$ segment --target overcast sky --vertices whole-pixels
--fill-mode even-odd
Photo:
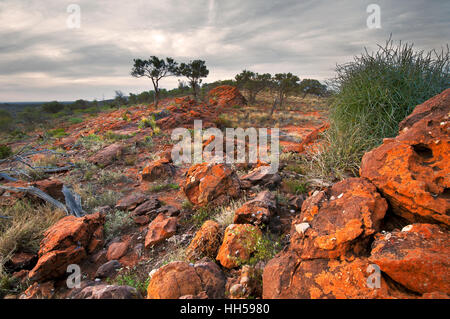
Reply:
[[[192,59],[205,59],[211,72],[206,82],[232,78],[243,69],[273,73],[292,72],[302,78],[328,79],[333,76],[336,63],[349,62],[365,48],[374,49],[377,43],[383,43],[392,32],[393,39],[413,42],[418,49],[439,49],[449,43],[450,25],[450,1],[390,0],[342,0],[338,1],[302,0],[135,0],[129,1],[117,0],[0,0],[0,101],[32,101],[90,99],[112,98],[115,90],[136,93],[151,89],[151,81],[146,78],[132,78],[130,73],[133,58],[145,58],[151,55],[174,57],[177,61],[186,62]],[[378,4],[381,10],[381,29],[368,29],[366,21],[369,15],[366,10],[370,3]],[[81,27],[74,29],[67,28],[68,7],[73,2],[81,7]],[[169,88],[177,86],[177,78],[163,79],[162,87]]]

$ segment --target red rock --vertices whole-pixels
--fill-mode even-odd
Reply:
[[[243,106],[247,104],[247,102],[243,95],[239,91],[236,87],[231,86],[227,85],[223,85],[215,88],[209,91],[208,96],[209,104],[216,105],[221,108],[228,108],[236,106]]]
[[[161,206],[161,202],[155,197],[150,197],[144,202],[135,208],[132,215],[137,216],[141,215],[155,212]]]
[[[220,262],[223,267],[231,269],[240,265],[248,261],[255,250],[257,242],[262,236],[261,230],[256,226],[248,224],[232,224],[226,228],[223,241],[216,258]]]
[[[241,191],[239,180],[235,172],[229,166],[222,164],[214,164],[202,163],[191,166],[186,174],[186,179],[182,185],[182,189],[189,200],[192,203],[199,206],[204,206],[210,203],[217,205],[223,204],[231,198],[235,198],[239,196]]]
[[[79,218],[70,215],[63,218],[47,230],[44,234],[44,239],[40,242],[39,259],[35,267],[30,271],[29,278],[35,281],[43,281],[49,279],[57,278],[65,274],[68,265],[80,263],[86,256],[92,241],[99,240],[93,234],[103,233],[104,216],[98,213]],[[101,231],[97,231],[100,227]]]
[[[35,282],[29,287],[27,289],[19,298],[20,299],[51,299],[54,295],[54,286],[52,282],[48,282],[41,284]]]
[[[149,223],[150,221],[150,217],[145,215],[140,215],[142,216],[137,216],[133,217],[134,222],[139,225],[145,225]]]
[[[225,277],[216,264],[212,262],[206,262],[198,263],[192,266],[184,262],[173,262],[158,269],[151,277],[147,290],[147,299],[177,299],[186,296],[197,296],[204,292],[211,299],[223,298],[225,287]]]
[[[450,263],[450,236],[448,232],[441,229],[437,225],[423,224],[415,224],[404,227],[402,231],[396,231],[379,236],[373,244],[373,248],[369,260],[379,266],[381,270],[391,278],[405,287],[413,291],[424,294],[424,293],[441,292],[446,294],[450,294],[450,275],[449,271]]]
[[[227,291],[229,291],[229,299],[248,299],[251,297],[261,297],[262,293],[262,273],[261,269],[257,269],[254,267],[248,265],[245,265],[240,269],[240,273],[238,278],[229,279],[227,283]]]
[[[416,107],[415,111],[400,124],[401,131],[397,137],[392,139],[386,139],[382,145],[365,154],[362,160],[360,171],[360,176],[370,179],[388,201],[394,213],[412,222],[438,223],[450,226],[450,218],[448,214],[450,207],[450,173],[450,146],[450,123],[449,119],[450,105],[450,88],[439,95]]]
[[[52,197],[60,201],[64,201],[64,195],[62,192],[63,184],[60,180],[54,179],[45,179],[47,180],[36,181],[33,185]]]
[[[122,265],[119,261],[115,260],[111,260],[101,265],[97,270],[95,274],[95,278],[106,278],[113,277],[122,266]]]
[[[264,191],[259,193],[255,198],[245,203],[242,207],[238,208],[235,212],[234,221],[235,224],[253,224],[258,226],[262,225],[267,224],[272,216],[276,209],[276,201],[275,197],[270,191]]]
[[[175,173],[175,166],[170,163],[168,159],[164,158],[153,162],[149,165],[144,168],[142,172],[142,179],[145,181],[154,181],[160,179],[167,179],[173,177]]]
[[[29,253],[23,252],[19,252],[14,254],[8,262],[7,264],[7,268],[14,270],[26,269],[30,269],[30,265],[32,267],[35,262],[36,262],[37,258],[36,254]]]
[[[195,261],[200,259],[204,257],[214,258],[217,256],[217,252],[221,243],[222,235],[221,231],[220,226],[216,221],[209,220],[204,222],[201,228],[197,232],[191,242],[186,251],[186,256],[187,260],[191,261]]]
[[[387,210],[387,203],[377,192],[375,186],[365,179],[357,178],[349,178],[334,185],[325,191],[317,192],[303,202],[301,214],[292,221],[290,249],[296,251],[303,259],[324,258],[338,258],[348,253],[359,255],[369,249],[368,241],[375,232],[379,231],[381,222]]]
[[[106,147],[95,154],[88,159],[90,163],[91,162],[95,164],[99,164],[105,166],[110,165],[122,155],[124,148],[123,144],[118,143],[114,143]]]
[[[263,165],[257,167],[245,175],[240,178],[241,182],[243,188],[247,189],[253,186],[258,185],[271,189],[279,185],[281,181],[281,177],[277,172],[273,172],[270,166]]]
[[[301,260],[294,252],[288,252],[280,255],[269,261],[264,269],[263,278],[263,299],[362,299],[385,298],[410,298],[415,296],[408,295],[398,291],[389,285],[381,275],[380,280],[380,288],[370,288],[367,284],[368,277],[370,274],[367,270],[370,264],[365,258],[357,258],[352,261],[345,261],[321,259]]]
[[[134,288],[129,286],[121,286],[101,284],[102,285],[95,285],[86,287],[76,294],[72,296],[72,299],[141,299],[142,297],[138,291]]]
[[[115,208],[119,210],[126,210],[128,211],[133,210],[138,206],[145,202],[145,201],[149,200],[149,196],[145,194],[138,192],[134,192],[120,199],[116,205]]]
[[[109,247],[107,253],[107,259],[111,261],[112,260],[116,260],[120,258],[125,255],[128,249],[129,245],[129,243],[127,242],[115,242],[117,243],[112,243]]]
[[[163,214],[159,214],[149,225],[147,234],[145,240],[145,247],[148,248],[153,246],[174,235],[176,231],[177,225],[177,218],[173,217],[167,217]]]

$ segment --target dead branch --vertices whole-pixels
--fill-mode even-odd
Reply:
[[[18,192],[22,192],[30,194],[40,198],[50,203],[56,207],[66,212],[66,214],[69,214],[67,209],[65,205],[39,189],[33,186],[27,187],[16,187],[6,186],[0,185],[0,189],[3,189],[9,191]]]
[[[25,170],[18,168],[16,164],[21,164],[31,170],[35,171],[39,171],[43,173],[55,173],[67,171],[75,167],[73,163],[69,162],[64,166],[60,167],[44,166],[34,166],[30,161],[29,157],[37,154],[50,154],[59,156],[63,157],[67,157],[67,155],[63,153],[56,152],[52,150],[46,149],[42,149],[40,150],[32,146],[26,145],[14,154],[7,158],[2,160],[0,160],[0,164],[9,163],[10,167],[0,170],[0,172],[7,172],[11,175],[20,176],[26,176],[27,178],[31,178],[26,172]]]
[[[81,197],[77,194],[69,189],[66,185],[63,185],[63,187],[62,191],[65,197],[66,206],[69,213],[69,214],[73,215],[77,217],[81,217],[85,215],[87,213],[82,209],[81,202]]]

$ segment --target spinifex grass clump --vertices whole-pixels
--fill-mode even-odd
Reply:
[[[379,46],[377,52],[371,54],[366,50],[361,56],[355,57],[354,61],[337,67],[337,75],[333,83],[337,92],[332,102],[330,115],[331,123],[331,128],[326,134],[326,145],[318,159],[324,174],[331,174],[340,178],[346,171],[356,174],[362,155],[368,150],[381,143],[383,138],[397,136],[399,122],[412,112],[416,105],[420,104],[449,87],[450,82],[449,67],[449,51],[448,47],[440,52],[432,51],[426,53],[422,51],[415,51],[412,44],[395,44],[390,38],[384,46]]]

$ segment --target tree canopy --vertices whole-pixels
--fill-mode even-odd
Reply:
[[[210,71],[207,69],[205,61],[201,60],[194,60],[189,63],[181,63],[176,73],[181,76],[185,76],[188,80],[191,87],[193,89],[194,97],[197,98],[198,94],[198,88],[200,83],[202,82],[201,78],[207,77]]]
[[[247,70],[243,70],[241,73],[235,76],[235,79],[239,88],[242,89],[247,90],[249,94],[249,103],[255,103],[257,94],[261,91],[265,89],[270,86],[271,80],[271,76],[269,73],[261,74],[257,73]]]
[[[141,77],[147,77],[151,79],[154,87],[155,95],[155,106],[157,106],[159,101],[159,82],[162,78],[174,75],[178,73],[177,67],[178,63],[174,61],[174,59],[167,57],[165,59],[161,59],[155,56],[151,56],[148,60],[134,59],[134,64],[131,73],[131,75],[138,78]]]

